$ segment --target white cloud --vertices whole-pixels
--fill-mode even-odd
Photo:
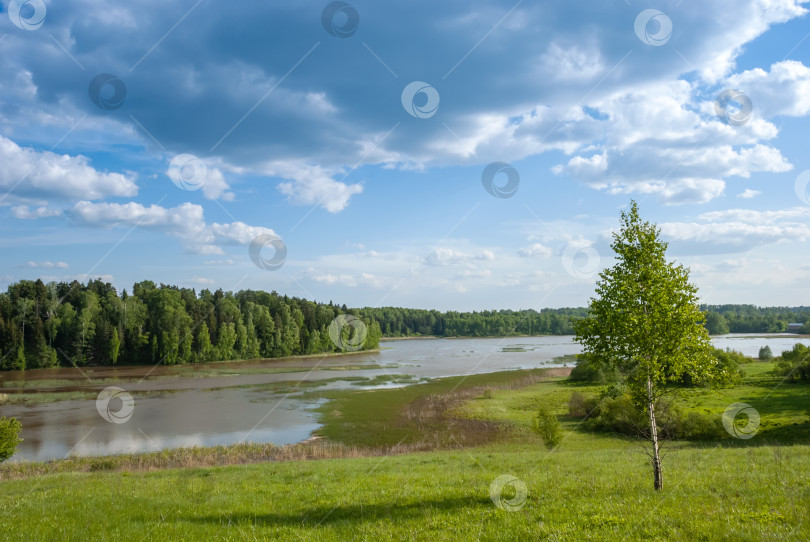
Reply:
[[[760,245],[788,241],[802,242],[810,240],[810,209],[805,206],[777,211],[757,211],[741,209],[734,209],[704,213],[698,217],[699,222],[670,222],[658,224],[663,234],[673,240],[731,248],[738,251],[746,251]]]
[[[527,247],[525,247],[519,250],[519,254],[524,257],[533,257],[538,256],[546,258],[552,255],[552,250],[549,248],[539,243],[535,243]]]
[[[251,226],[241,222],[222,224],[216,223],[206,224],[201,206],[188,203],[172,208],[166,208],[156,205],[145,206],[134,202],[125,204],[107,203],[94,203],[83,201],[76,204],[69,213],[71,219],[81,225],[108,228],[119,226],[133,226],[166,233],[181,240],[187,250],[194,253],[207,254],[223,254],[221,245],[240,244],[249,244],[258,234],[274,234],[273,229]]]
[[[362,193],[363,187],[359,184],[347,184],[336,180],[332,177],[338,174],[339,170],[330,170],[323,167],[291,162],[274,161],[263,164],[260,169],[266,174],[291,180],[278,184],[279,191],[297,203],[309,205],[317,205],[332,213],[336,213],[343,210],[348,206],[350,198],[354,195]]]
[[[130,197],[137,195],[138,190],[132,176],[119,173],[110,173],[98,171],[91,166],[88,158],[82,155],[72,156],[20,147],[10,139],[0,136],[0,162],[3,166],[0,170],[0,188],[11,191],[20,197],[98,200],[109,196]]]
[[[750,199],[762,194],[762,192],[757,190],[749,189],[745,189],[744,191],[738,194],[737,195],[738,198],[746,199]]]
[[[604,71],[604,60],[598,47],[594,43],[585,48],[576,45],[565,47],[556,42],[552,42],[546,51],[539,59],[540,74],[557,81],[590,81]]]
[[[467,264],[474,261],[489,260],[494,260],[494,254],[488,250],[483,250],[476,253],[466,253],[447,248],[438,248],[427,255],[424,259],[425,264],[431,266],[443,266],[463,264]]]
[[[201,189],[204,197],[210,200],[221,199],[225,201],[233,201],[235,197],[234,193],[229,191],[230,187],[226,181],[221,171],[217,168],[209,167],[206,180]]]
[[[188,281],[194,284],[205,286],[208,286],[215,285],[216,281],[209,278],[195,277]]]
[[[796,116],[803,116],[810,113],[810,69],[800,62],[792,60],[788,60],[772,64],[769,71],[758,68],[733,75],[724,81],[727,87],[739,90],[749,97],[752,101],[755,114],[766,117],[771,117],[779,115]]]
[[[51,269],[55,268],[62,269],[67,269],[70,267],[67,263],[59,261],[57,262],[46,261],[40,262],[29,261],[25,266],[32,268],[47,268]]]
[[[31,220],[41,218],[59,216],[62,212],[61,210],[49,208],[46,206],[40,206],[33,210],[32,210],[26,205],[12,207],[11,213],[14,218]]]
[[[553,167],[554,173],[568,175],[595,188],[613,194],[655,194],[666,204],[705,203],[723,194],[728,177],[748,178],[756,172],[784,172],[793,168],[776,148],[758,142],[777,136],[776,126],[758,117],[741,126],[730,126],[721,122],[714,111],[714,103],[697,97],[695,86],[683,80],[621,91],[592,105],[610,120],[604,121],[605,141],[589,154],[573,156],[567,163]]]

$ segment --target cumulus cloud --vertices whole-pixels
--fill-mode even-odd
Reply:
[[[336,213],[346,208],[352,195],[363,193],[363,187],[358,184],[349,184],[337,181],[332,177],[337,172],[331,172],[322,167],[290,162],[273,162],[262,165],[262,169],[266,174],[291,180],[282,182],[278,186],[279,191],[297,203],[308,205],[317,205],[332,213]]]
[[[529,246],[519,250],[520,256],[527,257],[548,257],[552,255],[552,250],[549,248],[539,243],[535,243]]]
[[[768,71],[761,68],[757,68],[732,75],[725,80],[725,85],[729,88],[740,90],[751,99],[756,113],[765,117],[773,117],[778,115],[797,116],[803,116],[810,113],[810,69],[799,61],[787,60],[772,64]]]
[[[26,205],[12,207],[11,213],[14,218],[31,220],[48,217],[52,217],[61,215],[62,211],[57,209],[49,208],[46,206],[41,206],[32,210]]]
[[[659,224],[663,234],[672,240],[694,244],[708,245],[714,250],[745,251],[761,245],[789,241],[805,242],[810,238],[810,207],[799,207],[774,211],[760,211],[741,209],[734,209],[710,212],[699,215],[696,222],[666,222]]]
[[[22,198],[49,198],[97,200],[112,196],[127,197],[135,196],[138,191],[132,175],[128,174],[102,172],[92,167],[88,158],[81,155],[73,156],[21,147],[10,139],[0,136],[0,162],[3,166],[0,170],[0,188]],[[17,212],[25,216],[24,208]]]
[[[137,227],[149,230],[164,232],[180,240],[189,252],[204,254],[223,254],[222,245],[248,244],[259,234],[275,234],[272,229],[252,226],[239,222],[221,224],[205,222],[202,206],[189,203],[185,203],[173,208],[167,208],[157,205],[146,206],[133,202],[125,204],[107,203],[96,203],[81,201],[74,205],[69,214],[70,219],[79,225],[108,228],[119,226]]]
[[[429,253],[424,259],[425,264],[431,266],[446,266],[464,264],[469,264],[476,261],[494,260],[494,253],[488,250],[484,250],[474,253],[467,253],[448,248],[438,248]]]
[[[746,199],[750,199],[762,194],[762,192],[757,190],[749,189],[745,189],[744,191],[738,194],[737,195],[738,198]]]
[[[66,263],[61,261],[55,262],[47,261],[39,262],[29,261],[25,266],[32,268],[41,268],[52,269],[56,268],[61,269],[68,269],[69,265]]]

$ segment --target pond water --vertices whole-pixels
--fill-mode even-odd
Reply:
[[[46,385],[48,391],[84,392],[86,398],[28,405],[0,405],[0,415],[17,417],[23,424],[22,441],[13,460],[48,460],[74,454],[83,456],[152,451],[185,446],[207,446],[252,441],[285,444],[306,440],[319,425],[313,408],[321,401],[300,391],[357,388],[358,380],[378,377],[369,388],[399,386],[424,379],[518,369],[561,366],[559,356],[578,354],[580,349],[570,336],[523,338],[457,339],[421,339],[384,341],[379,352],[325,357],[222,363],[193,367],[148,367],[55,369],[0,374],[0,391],[13,393],[35,384]],[[810,345],[810,339],[786,336],[726,335],[712,338],[716,347],[737,350],[754,357],[762,346],[769,345],[775,356],[799,342]],[[107,421],[97,408],[96,394],[108,386],[120,386],[133,400],[131,415],[124,424]],[[127,397],[123,394],[108,401],[109,412],[126,414]],[[407,374],[410,378],[392,377]]]

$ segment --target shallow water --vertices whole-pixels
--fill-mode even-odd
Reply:
[[[0,415],[17,417],[23,424],[22,441],[13,460],[44,460],[64,457],[70,454],[95,455],[153,451],[184,446],[207,446],[248,441],[286,444],[305,440],[318,426],[313,408],[317,402],[303,399],[293,387],[296,383],[322,384],[314,389],[364,389],[345,379],[398,374],[413,375],[416,379],[493,372],[502,370],[560,366],[552,358],[579,353],[579,347],[570,336],[479,339],[417,339],[382,342],[380,352],[331,357],[205,364],[204,370],[216,369],[214,375],[200,376],[195,367],[150,367],[55,369],[1,374],[0,381],[5,391],[21,389],[34,381],[45,381],[53,390],[90,392],[94,396],[108,386],[119,386],[132,396],[134,403],[131,417],[123,423],[109,422],[98,412],[96,399],[72,400],[30,405],[6,405],[0,408]],[[740,335],[713,337],[714,346],[738,350],[749,356],[756,356],[761,346],[770,345],[775,356],[798,341],[810,345],[810,339]],[[112,398],[108,409],[114,414],[125,406],[121,398]],[[273,368],[297,371],[266,373],[256,372]],[[375,366],[384,368],[341,369],[346,366]],[[404,384],[385,383],[377,387],[392,387]]]

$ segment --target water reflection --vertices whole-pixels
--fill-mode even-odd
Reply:
[[[95,394],[113,381],[133,394],[136,406],[131,419],[123,424],[108,423],[98,414],[94,400],[74,400],[32,405],[5,405],[0,415],[17,417],[23,423],[22,442],[13,460],[43,460],[64,457],[69,454],[94,455],[140,452],[187,446],[209,446],[247,441],[286,444],[305,440],[318,426],[312,400],[305,400],[283,383],[295,384],[301,381],[320,390],[349,388],[358,390],[357,379],[386,375],[411,375],[416,379],[491,372],[510,369],[559,366],[554,357],[579,353],[579,346],[569,337],[554,336],[533,338],[409,340],[384,342],[381,352],[336,357],[205,365],[207,369],[222,367],[222,371],[210,376],[194,375],[189,369],[165,368],[152,372],[160,377],[139,381],[150,368],[100,368],[83,370],[94,380],[89,382],[73,368],[3,374],[4,388],[24,387],[26,380],[49,380],[68,389],[89,391]],[[775,356],[798,341],[810,345],[810,339],[737,335],[727,335],[712,339],[716,347],[736,349],[750,356],[756,356],[760,347],[769,345]],[[394,387],[406,384],[382,380],[376,387]],[[298,372],[256,372],[268,368],[294,370]]]

